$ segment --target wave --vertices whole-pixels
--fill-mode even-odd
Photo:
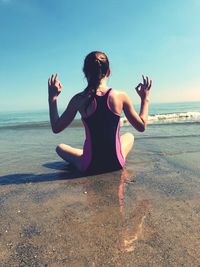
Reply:
[[[182,123],[183,124],[193,123],[194,124],[199,124],[200,122],[200,112],[181,112],[177,113],[173,113],[159,114],[149,115],[148,120],[148,124],[151,125],[157,125],[155,124],[162,125],[174,125]],[[0,122],[0,130],[7,129],[30,129],[47,128],[51,128],[49,121],[44,120],[46,121],[35,121],[29,122],[25,121],[15,122]],[[76,119],[71,123],[70,127],[82,127],[82,123],[81,119]],[[129,126],[130,124],[127,119],[126,117],[121,117],[120,120],[120,125],[123,126]]]
[[[172,122],[189,120],[192,121],[200,121],[200,112],[179,112],[181,113],[176,113],[162,114],[150,115],[148,118],[149,122],[167,121],[172,121]]]
[[[200,121],[200,112],[179,112],[177,113],[173,113],[159,114],[149,115],[148,118],[148,124],[168,124],[187,123],[199,123]],[[123,116],[120,120],[120,121],[121,126],[125,126],[130,124],[129,123],[128,120],[124,117]]]

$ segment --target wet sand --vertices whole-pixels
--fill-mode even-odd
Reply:
[[[73,170],[67,170],[63,164],[54,162],[46,164],[51,168],[60,169],[47,173],[8,174],[0,177],[0,257],[1,267],[16,266],[49,266],[53,267],[62,266],[73,267],[120,266],[200,266],[200,182],[198,168],[184,168],[178,163],[177,155],[173,154],[165,156],[161,153],[149,151],[139,152],[136,145],[136,154],[132,153],[127,162],[125,170],[96,176],[82,177]],[[198,157],[200,153],[192,152],[183,157],[190,167],[190,159]]]

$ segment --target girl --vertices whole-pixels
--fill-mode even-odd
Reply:
[[[110,74],[109,60],[104,52],[94,51],[87,55],[84,62],[83,71],[88,83],[87,87],[81,92],[73,96],[63,114],[59,117],[57,109],[57,98],[61,91],[62,87],[57,74],[48,79],[49,100],[50,120],[52,129],[54,133],[58,133],[64,130],[73,120],[79,111],[85,130],[86,138],[83,149],[79,149],[63,144],[57,146],[56,151],[62,159],[74,165],[80,171],[86,173],[97,173],[117,170],[123,168],[126,158],[132,147],[134,142],[134,136],[130,133],[126,133],[120,137],[119,133],[120,123],[120,115],[123,110],[128,120],[133,127],[140,132],[144,131],[147,123],[149,99],[149,91],[153,82],[143,75],[143,83],[139,83],[136,90],[141,99],[141,105],[140,114],[138,115],[133,106],[129,97],[125,92],[112,89],[107,86],[107,79]]]

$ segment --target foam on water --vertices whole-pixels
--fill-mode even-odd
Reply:
[[[161,121],[165,121],[169,122],[169,121],[173,122],[189,120],[187,121],[200,121],[200,112],[192,112],[188,111],[190,112],[173,113],[165,114],[159,114],[151,115],[148,117],[148,121],[153,123]]]
[[[195,112],[187,111],[189,112],[171,113],[163,114],[159,114],[149,115],[148,118],[148,123],[151,124],[172,123],[171,124],[179,122],[181,123],[181,122],[185,123],[188,122],[190,123],[195,122],[200,122],[200,112]],[[130,124],[129,123],[128,120],[124,117],[123,116],[120,120],[121,126],[125,126]]]

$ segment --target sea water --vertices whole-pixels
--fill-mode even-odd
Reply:
[[[59,162],[60,160],[55,152],[55,147],[60,143],[64,143],[78,148],[82,148],[84,143],[85,135],[80,116],[66,129],[61,133],[57,134],[53,134],[50,127],[48,110],[38,111],[4,112],[0,112],[0,176],[31,173],[44,173],[49,171],[47,165],[54,162]],[[145,156],[143,152],[148,153],[161,153],[166,156],[167,155],[190,152],[199,152],[200,148],[200,102],[193,102],[189,103],[150,104],[149,117],[149,123],[145,133],[139,133],[129,125],[126,119],[122,114],[121,121],[121,134],[128,131],[133,133],[135,137],[135,148],[130,154],[129,158],[136,162],[135,155]],[[136,106],[136,109],[139,113],[139,106]],[[192,160],[197,161],[197,159]]]

